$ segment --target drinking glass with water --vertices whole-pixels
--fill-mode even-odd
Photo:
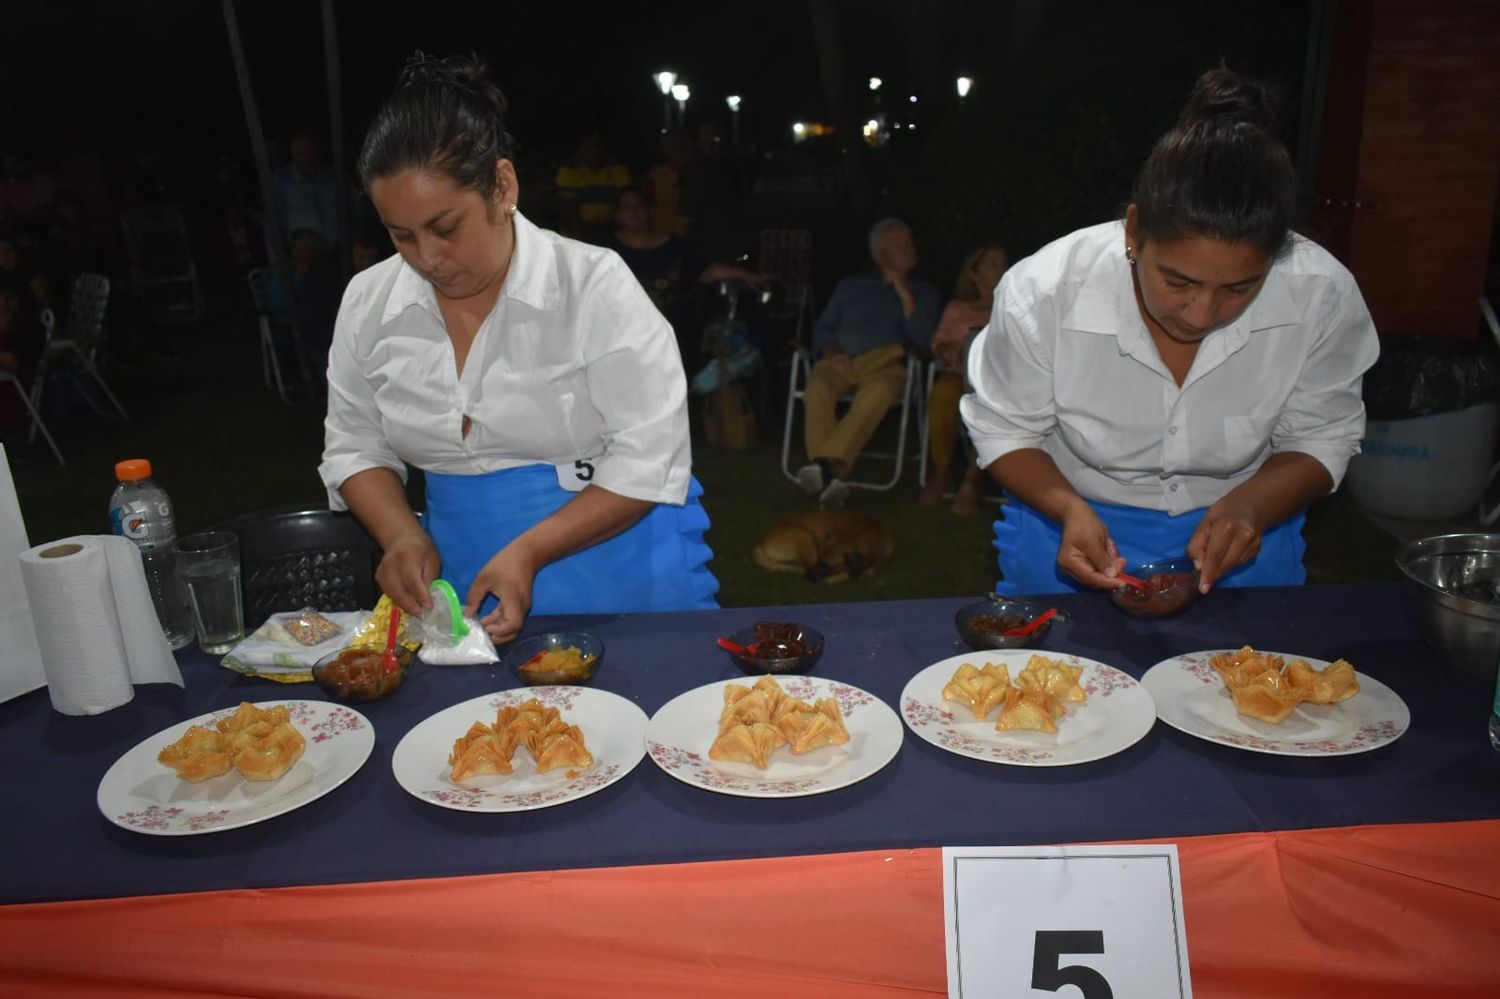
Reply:
[[[210,531],[179,538],[176,544],[178,581],[192,610],[198,641],[202,651],[212,654],[226,654],[243,638],[244,632],[241,596],[241,574],[238,536],[228,531]]]

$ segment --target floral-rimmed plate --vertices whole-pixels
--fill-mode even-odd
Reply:
[[[1239,714],[1222,680],[1210,664],[1211,656],[1236,650],[1208,650],[1171,657],[1151,667],[1142,680],[1155,699],[1159,716],[1165,723],[1188,734],[1226,746],[1267,754],[1297,756],[1336,756],[1367,752],[1397,740],[1410,725],[1410,713],[1404,702],[1390,687],[1362,673],[1356,673],[1361,690],[1354,697],[1335,705],[1300,704],[1287,719],[1277,726]],[[1319,670],[1329,665],[1325,660],[1272,652],[1288,660],[1300,657]]]
[[[194,725],[210,727],[236,710],[229,707],[180,722],[138,743],[111,766],[102,779],[97,792],[98,808],[110,822],[135,832],[165,836],[195,835],[242,827],[289,812],[329,793],[353,775],[370,755],[375,741],[373,727],[365,716],[346,706],[324,701],[282,700],[255,702],[259,708],[287,705],[293,724],[307,740],[304,754],[287,774],[274,781],[248,781],[235,771],[195,784],[183,780],[156,759],[162,748],[181,738]]]
[[[776,676],[775,681],[789,695],[810,703],[830,697],[838,701],[851,741],[840,746],[826,746],[798,756],[783,747],[776,751],[765,771],[747,763],[712,761],[707,751],[717,735],[725,686],[737,680],[718,681],[687,691],[668,702],[652,716],[646,732],[647,749],[653,761],[669,775],[685,783],[718,793],[753,798],[787,798],[830,792],[861,781],[882,769],[899,751],[903,737],[900,721],[889,706],[864,690],[829,679],[803,676]]]
[[[413,727],[396,747],[392,761],[393,774],[402,788],[424,802],[453,810],[476,812],[518,812],[550,807],[590,795],[624,778],[644,756],[644,736],[647,720],[643,711],[629,700],[607,691],[576,686],[543,686],[508,690],[473,698],[438,712]],[[517,705],[534,698],[546,706],[560,709],[562,721],[579,726],[595,763],[586,769],[558,768],[539,774],[530,753],[521,747],[514,753],[512,774],[476,776],[457,783],[450,780],[448,759],[454,744],[476,722],[493,723],[500,707]]]
[[[908,682],[901,696],[902,717],[917,737],[954,754],[993,763],[1022,766],[1047,767],[1087,763],[1121,752],[1144,737],[1156,720],[1156,709],[1150,694],[1138,681],[1114,667],[1081,657],[1049,653],[1046,658],[1085,668],[1080,681],[1088,697],[1085,702],[1066,705],[1067,715],[1057,721],[1058,733],[994,729],[998,713],[993,711],[987,720],[976,720],[967,706],[943,699],[942,691],[960,665],[967,662],[981,668],[986,663],[1004,664],[1014,679],[1034,653],[1032,649],[978,651],[951,657],[921,670]]]

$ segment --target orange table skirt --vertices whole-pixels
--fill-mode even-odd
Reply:
[[[940,850],[924,849],[775,859],[564,871],[262,890],[240,890],[0,907],[0,994],[453,996],[875,996],[946,995]],[[1457,823],[1359,827],[1187,838],[1178,842],[1194,992],[1200,998],[1500,996],[1500,820]]]

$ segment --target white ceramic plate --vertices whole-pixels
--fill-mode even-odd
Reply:
[[[1066,705],[1067,715],[1057,721],[1058,733],[994,729],[999,712],[992,712],[988,720],[976,720],[967,706],[943,699],[942,691],[960,665],[967,662],[981,668],[985,663],[1005,664],[1014,678],[1035,652],[1023,649],[974,652],[947,658],[917,673],[908,683],[901,696],[902,716],[915,735],[951,753],[989,762],[1023,766],[1063,766],[1094,761],[1122,751],[1142,739],[1156,721],[1156,710],[1151,696],[1140,683],[1122,671],[1102,663],[1070,655],[1040,653],[1068,665],[1085,667],[1080,681],[1089,697],[1085,702]]]
[[[108,820],[124,828],[152,835],[175,836],[208,833],[245,826],[289,812],[332,791],[354,774],[371,754],[375,740],[373,727],[365,716],[348,707],[328,701],[283,700],[255,702],[263,710],[282,703],[288,707],[292,722],[306,740],[305,752],[292,769],[276,781],[247,781],[235,771],[196,784],[184,781],[156,759],[161,749],[181,738],[193,724],[208,727],[235,712],[233,707],[178,723],[146,739],[124,754],[104,775],[97,792],[98,807]]]
[[[1410,727],[1410,712],[1402,700],[1390,687],[1364,674],[1356,673],[1361,690],[1354,697],[1335,705],[1301,704],[1278,726],[1239,714],[1226,687],[1209,662],[1211,655],[1235,650],[1208,650],[1168,658],[1149,669],[1142,681],[1154,698],[1162,721],[1190,735],[1223,745],[1261,753],[1296,756],[1338,756],[1370,751],[1394,741]],[[1320,670],[1330,665],[1324,660],[1275,652],[1286,659],[1301,658]]]
[[[518,812],[548,807],[587,796],[615,783],[634,769],[644,754],[645,713],[623,697],[598,689],[575,686],[538,686],[509,690],[477,697],[435,713],[411,729],[398,745],[391,760],[395,778],[404,790],[425,802],[454,810],[477,812]],[[475,721],[492,724],[501,706],[516,706],[532,698],[560,710],[562,721],[579,726],[595,763],[570,778],[571,768],[559,768],[538,774],[531,753],[520,747],[512,759],[512,774],[476,776],[457,783],[450,780],[448,759],[456,740],[463,736]]]
[[[776,751],[765,771],[747,763],[712,761],[707,751],[716,737],[723,704],[723,689],[729,682],[749,686],[755,681],[718,681],[683,693],[660,708],[651,719],[646,733],[647,749],[655,763],[669,775],[688,784],[716,792],[743,797],[772,798],[796,797],[833,791],[865,779],[882,769],[899,751],[903,737],[900,721],[888,705],[861,689],[827,679],[802,676],[776,676],[777,682],[787,694],[808,702],[831,697],[838,701],[851,741],[839,746],[827,746],[796,757],[785,746]]]

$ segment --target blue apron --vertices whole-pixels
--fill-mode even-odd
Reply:
[[[704,490],[693,478],[684,506],[660,504],[624,533],[542,567],[533,581],[531,614],[564,614],[715,609],[718,582],[706,566],[713,553],[702,537],[710,522],[698,499]],[[427,472],[425,525],[442,559],[442,574],[463,601],[480,569],[509,542],[568,502],[575,494],[560,487],[554,466],[537,464],[471,476]],[[490,595],[481,607],[481,615],[493,608],[497,601]]]
[[[995,584],[995,592],[1004,595],[1039,594],[1089,590],[1061,573],[1056,561],[1061,538],[1061,526],[1008,494],[1006,507],[994,525],[995,545],[1003,579]],[[1105,524],[1120,554],[1130,566],[1182,555],[1206,508],[1176,515],[1158,511],[1089,501]],[[1302,536],[1305,514],[1299,513],[1263,534],[1260,551],[1254,559],[1223,576],[1214,586],[1249,586],[1302,585],[1306,576],[1302,561],[1306,546]]]

